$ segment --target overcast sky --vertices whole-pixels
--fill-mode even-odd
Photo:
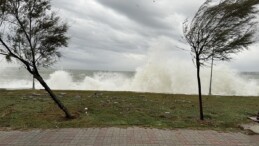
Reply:
[[[68,33],[70,37],[69,46],[61,49],[63,56],[56,66],[61,66],[60,68],[92,69],[97,70],[133,70],[142,65],[147,61],[150,48],[155,49],[162,49],[158,46],[157,48],[152,47],[153,43],[163,44],[163,40],[171,41],[172,44],[179,44],[177,41],[181,39],[182,33],[182,24],[185,19],[192,17],[204,0],[52,0],[53,7],[63,19],[65,21],[69,24],[70,28]],[[254,45],[248,50],[237,55],[231,63],[227,63],[232,67],[241,71],[259,71],[259,45]],[[182,51],[171,45],[170,47],[172,50],[171,57],[181,58],[191,62],[190,54],[184,51]]]

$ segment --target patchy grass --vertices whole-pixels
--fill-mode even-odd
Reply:
[[[204,107],[205,121],[199,121],[198,101],[198,97],[193,95],[154,94],[148,93],[118,92],[90,91],[54,91],[67,107],[78,118],[71,120],[66,120],[61,112],[50,98],[46,92],[41,90],[34,91],[28,90],[16,90],[14,91],[0,90],[0,125],[1,129],[9,128],[10,129],[50,128],[93,127],[122,126],[136,126],[160,128],[178,128],[201,129],[226,130],[239,130],[238,125],[249,122],[247,119],[248,116],[255,115],[259,109],[259,97],[208,96],[204,96]],[[87,114],[85,109],[87,107]]]

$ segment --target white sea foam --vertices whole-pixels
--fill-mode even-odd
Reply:
[[[189,64],[185,62],[180,62],[174,63],[171,61],[163,64],[157,63],[158,64],[150,63],[138,69],[133,77],[130,77],[122,73],[101,72],[97,72],[92,76],[87,76],[81,81],[73,81],[73,75],[65,71],[60,70],[50,74],[50,77],[46,79],[46,82],[54,89],[88,90],[101,90],[124,91],[132,91],[153,92],[172,93],[195,94],[197,93],[196,71],[192,64]],[[213,85],[213,94],[226,95],[259,95],[259,87],[257,82],[253,80],[248,80],[243,78],[234,70],[226,66],[222,65],[217,65],[214,70]],[[0,86],[0,88],[31,88],[31,80],[6,80],[5,83],[2,79]],[[204,68],[201,73],[202,79],[202,90],[204,94],[208,94],[209,77],[209,73],[210,73],[208,68]],[[36,88],[42,88],[40,84],[36,82]]]
[[[178,57],[170,58],[170,48],[162,45],[156,44],[150,50],[149,56],[146,64],[138,68],[133,76],[129,76],[123,73],[117,72],[96,72],[91,75],[85,75],[84,79],[80,80],[74,80],[74,74],[69,72],[60,70],[52,73],[46,79],[46,81],[52,89],[88,90],[101,90],[124,91],[158,92],[163,93],[197,94],[198,89],[197,88],[196,69],[191,61],[187,61]],[[246,96],[248,95],[259,96],[259,86],[257,81],[245,79],[235,70],[223,64],[215,66],[213,76],[212,93],[219,95],[242,95]],[[10,79],[6,80],[4,79],[0,79],[0,88],[31,88],[31,80],[17,79],[14,80]],[[202,91],[204,94],[208,94],[209,86],[209,79],[210,69],[205,67],[201,70],[202,86]],[[40,84],[36,82],[36,88],[42,88]],[[0,68],[0,73],[3,74],[4,68]],[[159,46],[162,49],[155,49]]]

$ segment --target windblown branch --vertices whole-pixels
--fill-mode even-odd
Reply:
[[[26,66],[27,70],[31,73],[33,73],[32,69],[29,67],[31,66],[30,63],[17,56],[18,55],[14,54],[4,41],[0,38],[0,41],[4,47],[8,50],[9,54],[6,55],[10,55],[10,56],[15,58],[19,60]]]
[[[205,62],[212,57],[219,60],[229,60],[232,53],[236,53],[242,50],[254,42],[253,40],[254,36],[257,22],[255,22],[255,15],[258,11],[255,6],[259,4],[259,0],[237,0],[233,1],[225,0],[221,0],[218,5],[211,5],[211,0],[207,0],[199,9],[195,15],[191,22],[185,21],[183,30],[186,41],[190,45],[195,58],[199,58],[200,62]],[[213,49],[215,51],[213,54]]]
[[[5,56],[9,54],[3,53],[0,52],[0,55],[4,55]]]

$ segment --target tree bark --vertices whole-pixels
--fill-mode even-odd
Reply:
[[[33,74],[32,85],[32,89],[35,90],[35,78]]]
[[[65,113],[66,117],[66,118],[70,119],[74,118],[73,117],[69,112],[67,109],[62,103],[56,96],[49,87],[40,75],[41,74],[36,74],[38,75],[34,75],[34,76],[45,89],[49,94],[51,97],[62,111]]]
[[[212,55],[211,69],[210,80],[209,93],[209,95],[212,95],[212,81],[213,71],[214,59]]]
[[[200,116],[200,120],[204,120],[203,109],[202,96],[201,87],[200,72],[200,60],[198,59],[196,59],[197,71],[197,75],[198,85],[199,99],[199,104]]]

